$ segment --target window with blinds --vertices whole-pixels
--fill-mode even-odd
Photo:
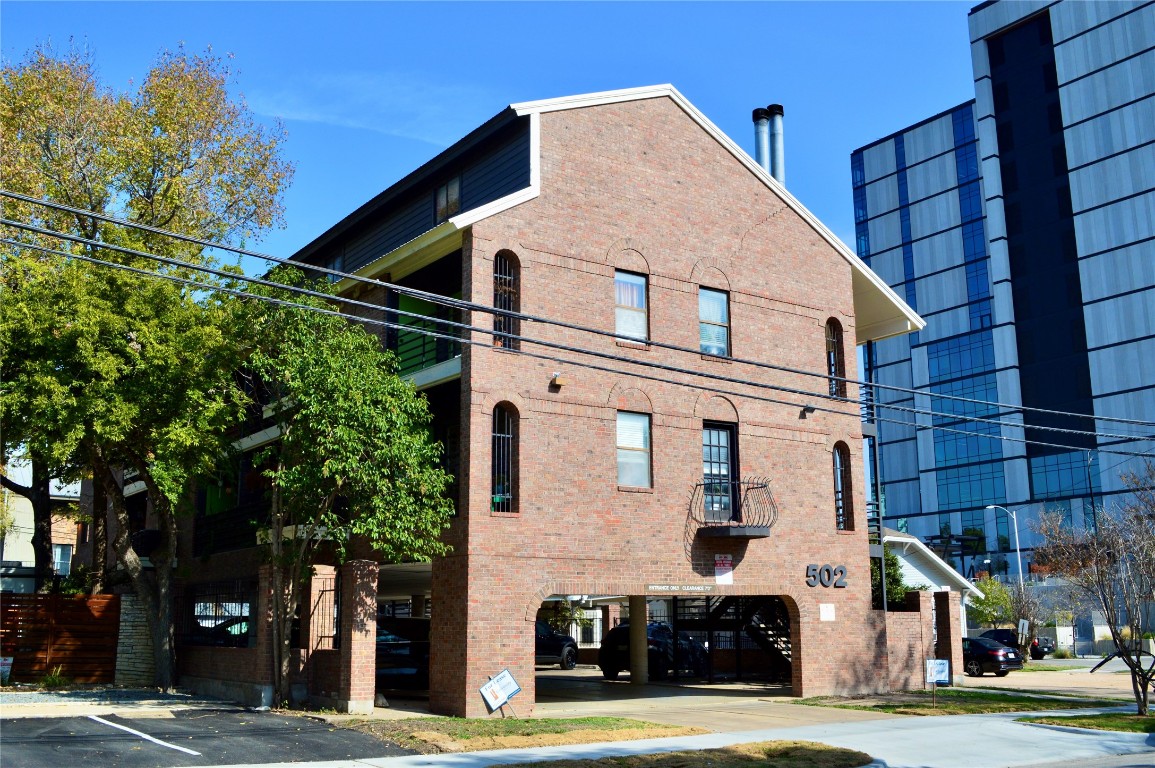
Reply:
[[[729,312],[728,307],[728,294],[722,291],[705,288],[699,288],[699,305],[700,349],[702,353],[723,357],[730,356]]]
[[[618,485],[636,487],[652,487],[651,478],[651,441],[650,436],[651,420],[648,414],[619,411],[617,415],[617,453]]]

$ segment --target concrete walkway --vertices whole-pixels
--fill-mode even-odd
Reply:
[[[1117,755],[1137,755],[1134,765],[1155,765],[1155,740],[1151,736],[1035,726],[1014,722],[1016,715],[974,715],[966,716],[908,717],[716,733],[699,736],[529,749],[512,749],[458,754],[424,755],[315,763],[276,763],[242,768],[486,768],[493,766],[567,759],[584,759],[716,748],[742,743],[782,739],[814,741],[859,750],[875,757],[874,768],[999,768],[1010,766],[1083,763]]]

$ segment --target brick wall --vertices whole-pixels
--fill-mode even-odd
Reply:
[[[932,617],[932,594],[924,591],[912,591],[907,593],[903,610],[885,612],[889,682],[892,690],[911,690],[925,688],[925,660],[935,658],[934,624]]]
[[[533,618],[541,599],[551,594],[645,594],[651,585],[706,586],[720,594],[783,595],[794,616],[794,692],[806,696],[886,687],[855,671],[873,660],[882,637],[861,632],[871,612],[861,477],[854,478],[855,531],[835,531],[831,451],[836,441],[847,443],[855,470],[861,466],[861,433],[857,406],[719,381],[691,389],[692,376],[659,372],[674,383],[645,381],[628,362],[598,361],[623,373],[602,372],[483,347],[467,347],[463,362],[463,468],[482,481],[466,486],[453,555],[435,564],[432,707],[439,712],[486,715],[478,690],[488,677],[508,667],[523,687],[519,712],[533,700]],[[508,248],[520,262],[522,311],[614,330],[613,275],[617,267],[647,274],[651,338],[697,349],[698,286],[729,290],[733,355],[811,371],[824,371],[825,323],[832,316],[844,326],[847,376],[856,377],[850,266],[768,188],[664,98],[542,115],[542,193],[538,198],[472,226],[465,243],[465,296],[476,301],[491,302],[494,253]],[[781,514],[768,539],[748,541],[702,539],[688,513],[689,492],[701,478],[701,429],[707,418],[738,422],[741,475],[768,477]],[[826,392],[826,381],[533,324],[523,329],[529,335],[611,354],[811,392]],[[505,516],[489,512],[490,423],[497,403],[509,403],[519,415],[520,512]],[[618,409],[652,414],[652,489],[622,489],[616,483],[615,422]],[[846,566],[847,588],[807,588],[804,569],[809,563]],[[734,585],[714,584],[714,554],[734,556]],[[800,414],[807,403],[833,407],[837,413]],[[561,389],[548,386],[555,370],[569,380]],[[522,348],[567,357],[524,342]]]

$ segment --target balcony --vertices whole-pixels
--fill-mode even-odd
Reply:
[[[697,536],[709,538],[739,538],[748,539],[769,537],[771,527],[777,522],[778,511],[767,480],[763,479],[737,480],[721,480],[708,478],[694,486],[690,504],[690,516],[699,524]]]
[[[389,347],[398,357],[398,375],[412,380],[419,389],[460,375],[461,343],[455,339],[443,337],[459,335],[460,330],[434,317],[429,318],[402,318],[401,323],[405,329],[394,332],[389,340]]]

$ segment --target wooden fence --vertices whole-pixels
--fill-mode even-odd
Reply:
[[[5,594],[0,597],[0,655],[13,657],[11,682],[35,682],[58,669],[61,676],[80,683],[113,683],[115,674],[121,600],[115,595],[87,596],[67,596],[47,594]]]

